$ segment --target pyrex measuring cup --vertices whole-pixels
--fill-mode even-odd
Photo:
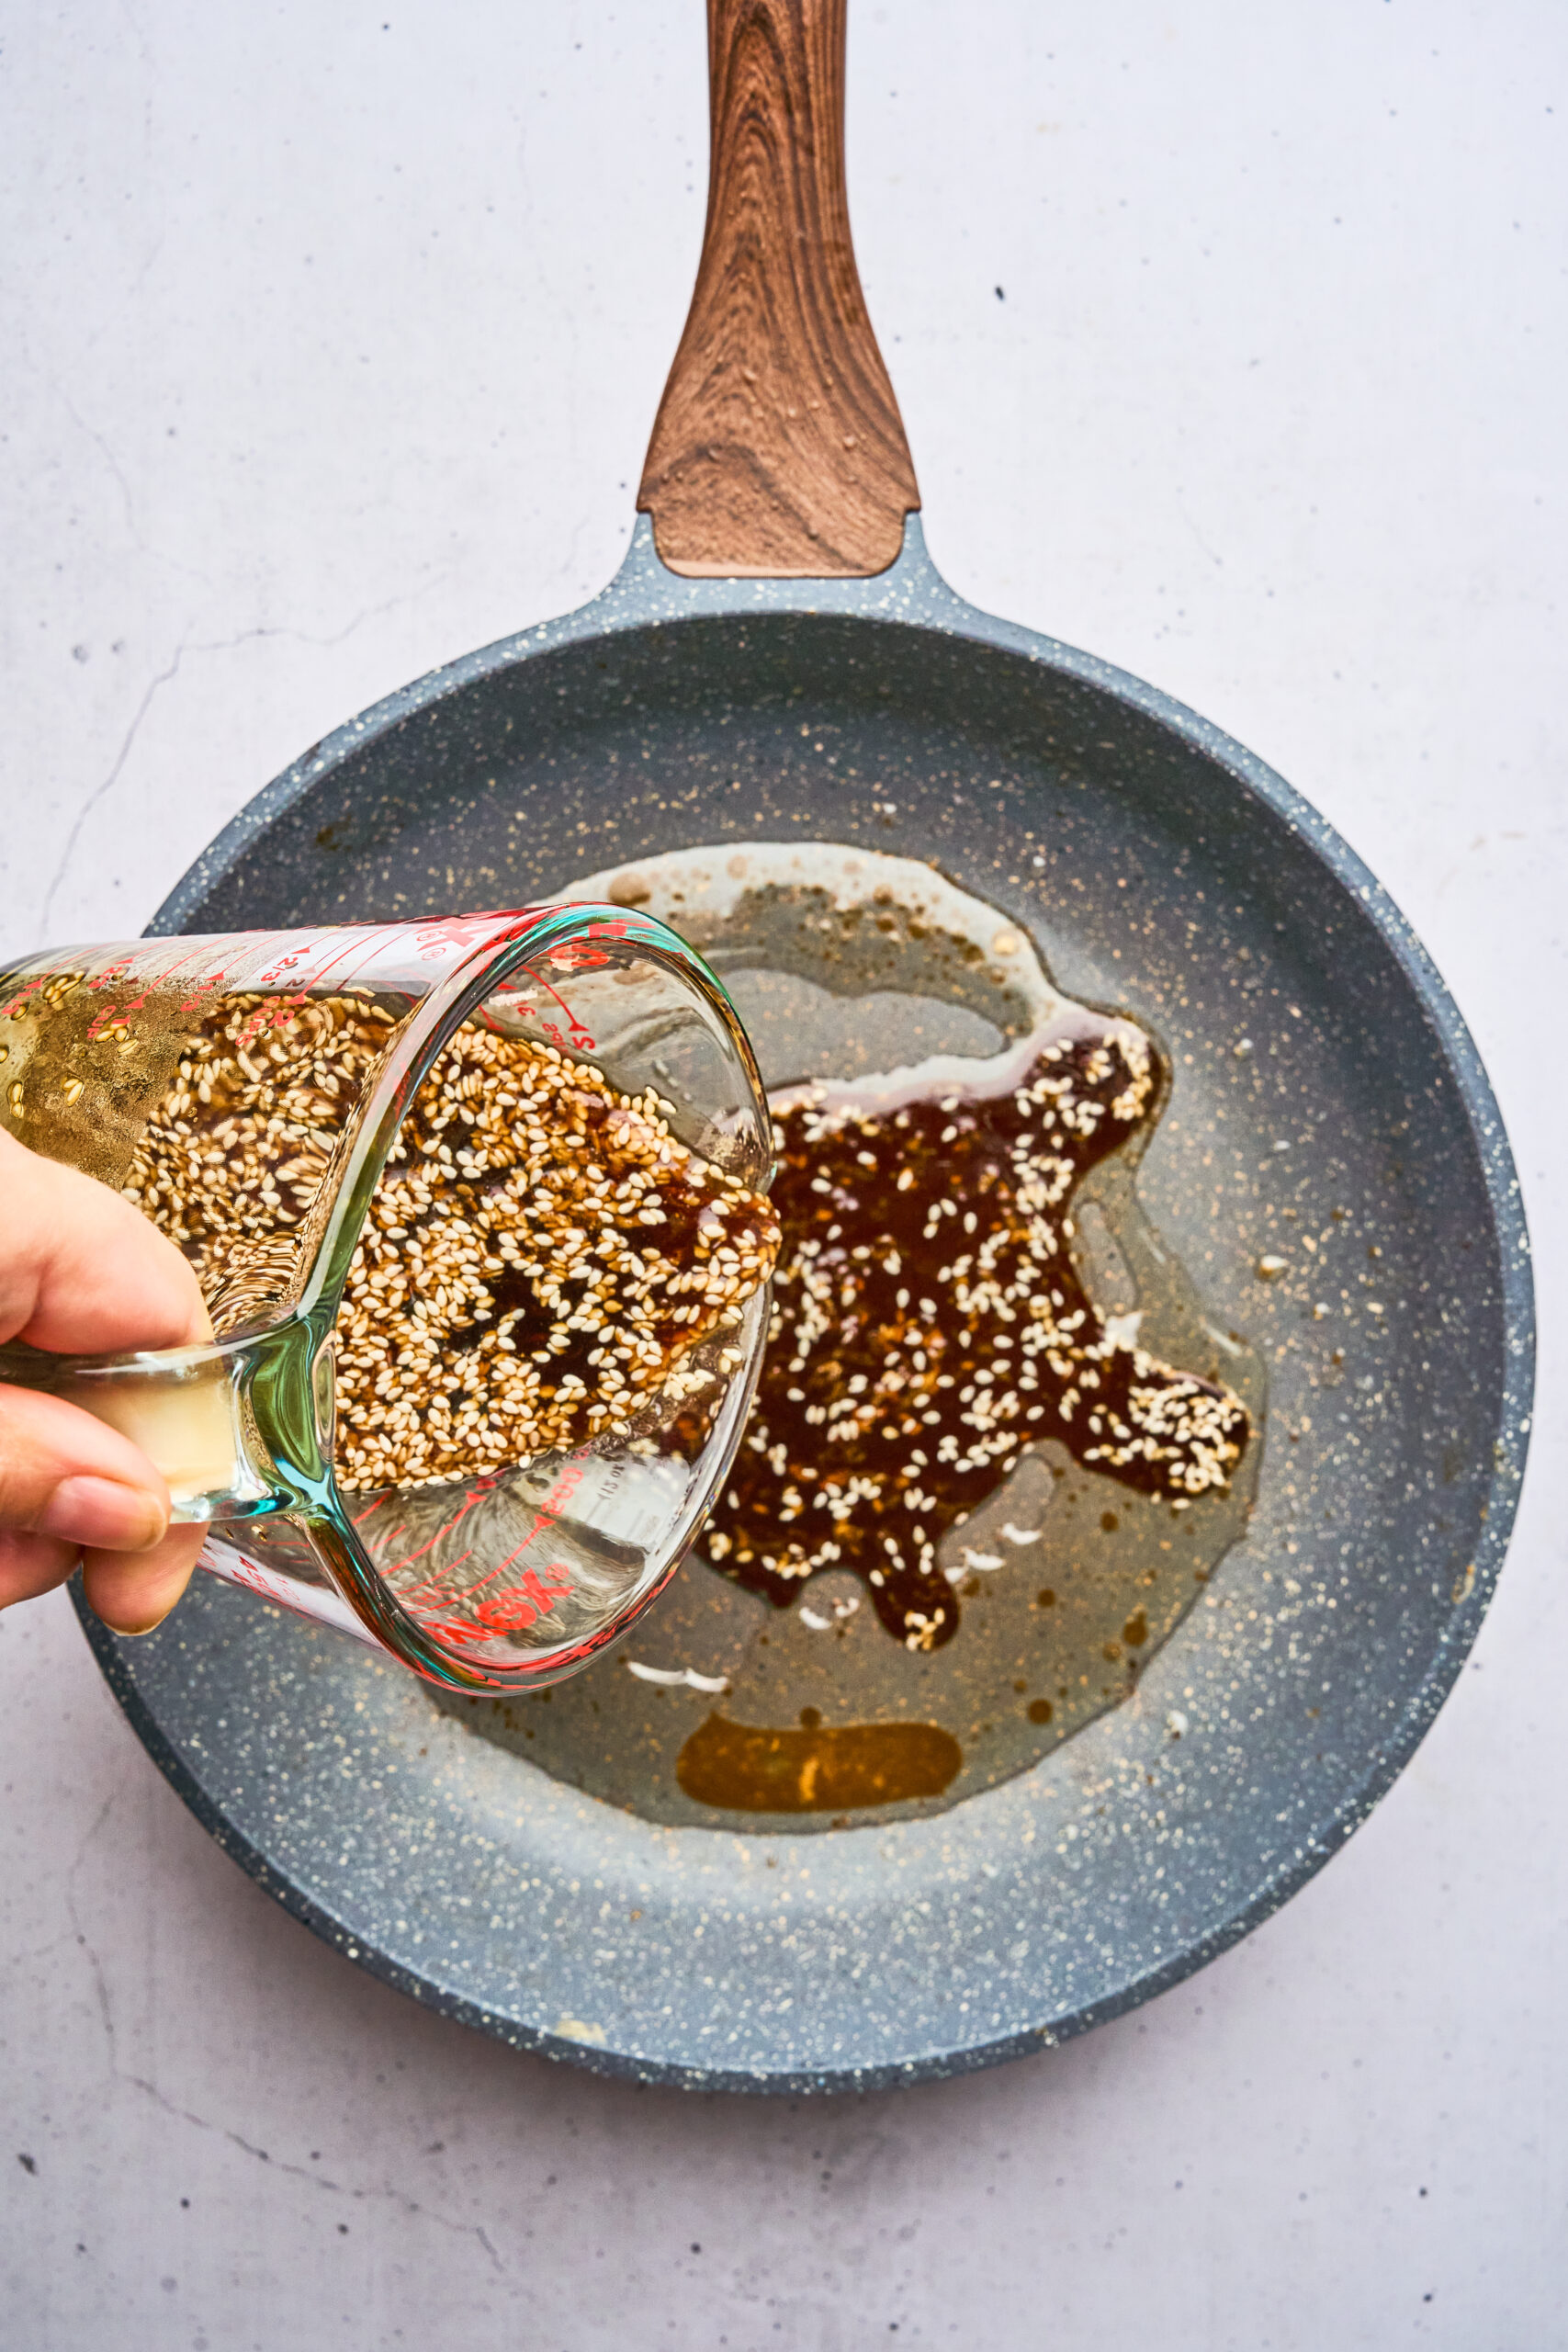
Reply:
[[[0,1120],[26,1146],[130,1192],[197,1262],[218,1339],[212,1347],[69,1361],[20,1346],[0,1349],[0,1380],[63,1394],[135,1438],[168,1477],[176,1520],[213,1524],[201,1565],[231,1581],[383,1647],[434,1681],[467,1690],[528,1689],[560,1679],[628,1628],[671,1576],[734,1456],[766,1329],[767,1214],[755,1195],[773,1170],[770,1118],[751,1050],[723,989],[696,955],[658,920],[596,903],[340,929],[163,939],[46,952],[0,971]],[[525,1261],[554,1298],[547,1338],[502,1369],[553,1441],[503,1463],[465,1456],[471,1403],[460,1352],[430,1351],[429,1395],[385,1405],[400,1374],[384,1366],[363,1428],[335,1423],[333,1353],[363,1345],[384,1280],[397,1289],[414,1351],[431,1313],[450,1336],[468,1250],[462,1229],[433,1275],[430,1227],[400,1225],[378,1182],[391,1174],[420,1198],[472,1172],[471,1118],[517,1100],[518,1068],[532,1124],[510,1175],[538,1184],[519,1219],[525,1244],[491,1238],[488,1282],[519,1290]],[[642,1156],[619,1193],[642,1206],[612,1250],[657,1295],[666,1264],[654,1239],[673,1200],[690,1203],[727,1277],[704,1306],[662,1303],[679,1342],[664,1352],[590,1347],[607,1180],[588,1138],[633,1136]],[[449,1347],[507,1347],[501,1287]],[[419,1090],[438,1062],[457,1114],[433,1125]],[[214,1069],[240,1089],[234,1119],[213,1112]],[[713,1244],[715,1200],[744,1228]],[[701,1336],[679,1344],[682,1315]],[[168,1168],[196,1172],[172,1189]]]

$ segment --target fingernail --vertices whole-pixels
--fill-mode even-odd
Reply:
[[[101,1611],[97,1612],[101,1620],[111,1632],[127,1638],[141,1638],[156,1631],[170,1612],[166,1609],[149,1622],[140,1622],[133,1623],[113,1622]]]
[[[38,1532],[90,1548],[116,1551],[141,1551],[158,1542],[166,1530],[166,1514],[158,1500],[145,1491],[95,1476],[83,1475],[66,1478],[55,1488],[39,1521]]]

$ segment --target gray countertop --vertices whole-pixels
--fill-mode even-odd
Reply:
[[[1562,148],[1568,19],[1532,2],[1113,8],[855,0],[849,74],[852,192],[865,290],[905,411],[934,557],[962,594],[1150,677],[1249,743],[1328,813],[1412,916],[1475,1030],[1511,1128],[1534,1230],[1544,1340],[1534,1454],[1511,1558],[1472,1662],[1425,1747],[1366,1829],[1280,1916],[1186,1986],[1056,2053],[952,2084],[821,2104],[638,2090],[520,2056],[424,2013],[313,1941],[222,1857],[157,1775],[104,1689],[62,1596],[1,1618],[0,2331],[19,2352],[429,2347],[491,2332],[533,2352],[656,2346],[855,2352],[874,2342],[1224,2352],[1562,2346],[1568,2098],[1561,2012],[1563,1561],[1558,1306],[1568,1291],[1562,1104],[1541,1061],[1563,962]],[[644,444],[689,292],[704,206],[706,104],[699,0],[621,6],[228,9],[73,0],[12,17],[1,96],[5,695],[0,939],[9,947],[133,933],[226,817],[317,735],[434,662],[582,601],[618,564]]]

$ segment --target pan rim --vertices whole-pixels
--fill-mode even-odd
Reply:
[[[909,516],[903,554],[889,571],[870,582],[687,581],[665,571],[653,550],[649,518],[640,515],[626,561],[605,591],[575,612],[499,640],[410,683],[322,739],[246,805],[199,856],[154,915],[149,932],[174,933],[257,838],[328,772],[406,719],[486,677],[572,644],[689,619],[758,615],[839,616],[923,630],[1021,657],[1098,690],[1156,723],[1258,797],[1313,851],[1393,953],[1433,1033],[1463,1108],[1498,1243],[1502,1363],[1487,1517],[1477,1544],[1473,1589],[1454,1612],[1366,1772],[1221,1925],[1131,1979],[1111,1995],[1051,2023],[987,2042],[855,2070],[726,2071],[594,2047],[522,2024],[365,1945],[227,1817],[166,1735],[136,1684],[120,1646],[72,1590],[88,1643],[134,1730],[182,1801],[243,1869],[324,1941],[422,2004],[519,2048],[569,2060],[599,2075],[682,2087],[787,2095],[880,2088],[978,2070],[1066,2041],[1179,1984],[1269,1917],[1339,1849],[1404,1770],[1457,1679],[1495,1588],[1515,1517],[1528,1450],[1533,1387],[1535,1324],[1529,1238],[1517,1171],[1489,1079],[1457,1004],[1412,926],[1367,866],[1325,819],[1259,758],[1170,695],[1091,655],[976,609],[949,589],[927,555],[918,516]]]

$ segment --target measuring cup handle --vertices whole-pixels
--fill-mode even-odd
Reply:
[[[292,1318],[257,1335],[199,1347],[100,1358],[56,1357],[27,1347],[0,1347],[0,1382],[59,1396],[131,1439],[161,1471],[170,1489],[173,1523],[203,1523],[263,1516],[310,1501],[328,1479],[332,1411],[332,1349],[303,1318]]]
[[[685,576],[774,577],[874,576],[896,561],[919,490],[897,401],[869,318],[852,249],[844,172],[845,0],[708,0],[711,152],[705,240],[691,309],[652,433],[637,505],[652,515],[656,550],[666,566]]]

